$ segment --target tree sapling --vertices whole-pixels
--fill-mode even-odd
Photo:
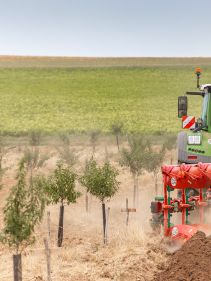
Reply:
[[[96,160],[93,159],[95,158],[91,158],[86,164],[84,174],[80,179],[82,185],[86,187],[87,191],[99,199],[102,205],[103,227],[103,240],[105,245],[106,243],[106,217],[105,200],[114,196],[117,191],[119,187],[119,183],[117,180],[118,171],[113,167],[111,166],[109,162],[105,162],[103,166],[102,167],[98,166]]]
[[[70,203],[76,203],[77,198],[81,195],[80,192],[76,191],[75,188],[75,183],[77,175],[74,173],[70,167],[65,167],[63,163],[62,162],[58,162],[53,174],[47,181],[46,187],[46,191],[49,198],[50,202],[55,204],[60,203],[59,228],[58,226],[58,238],[57,243],[58,247],[62,247],[63,236],[64,214],[64,205],[66,202],[69,206]]]

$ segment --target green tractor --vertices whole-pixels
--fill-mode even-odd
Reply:
[[[177,141],[178,153],[178,164],[196,164],[200,162],[205,163],[211,163],[211,84],[205,84],[200,86],[199,83],[201,72],[201,68],[196,68],[197,84],[198,91],[192,92],[186,92],[186,95],[178,97],[178,117],[182,119],[182,125],[183,129],[188,129],[179,133]],[[151,209],[152,217],[150,221],[153,230],[161,232],[161,226],[164,225],[164,206],[165,196],[156,196],[155,200],[151,202]],[[176,201],[173,202],[171,197],[168,195],[168,206],[171,205],[172,209],[169,209],[169,221],[173,213],[179,211],[177,203],[184,199],[185,204],[182,206],[186,205],[186,200],[191,197],[195,198],[200,197],[198,186],[195,188],[183,188],[178,190]],[[196,121],[194,116],[187,116],[188,100],[187,95],[201,96],[203,99],[201,117]],[[204,194],[200,200],[204,201],[204,195],[207,199],[208,207],[211,208],[211,188],[206,190],[206,195]],[[172,189],[168,185],[164,187],[169,194]],[[189,211],[195,210],[193,205],[190,209],[186,209],[186,214],[189,215]],[[173,169],[179,169],[176,164]],[[190,184],[188,176],[187,177],[187,183]],[[170,179],[175,181],[175,176]],[[174,186],[175,182],[170,182]],[[190,206],[194,202],[190,201]],[[172,169],[172,165],[168,167]],[[168,225],[169,229],[172,225]],[[196,178],[192,179],[196,181]]]
[[[200,86],[199,81],[201,73],[201,69],[196,67],[197,83],[197,87],[199,90],[195,92],[186,92],[185,96],[178,97],[178,117],[182,119],[182,125],[184,129],[188,129],[190,130],[180,132],[178,135],[178,140],[177,144],[178,148],[178,163],[182,163],[193,164],[201,162],[204,163],[211,163],[211,84],[205,84]],[[203,97],[202,110],[201,117],[195,121],[195,117],[191,116],[187,116],[188,100],[187,95],[195,95]]]

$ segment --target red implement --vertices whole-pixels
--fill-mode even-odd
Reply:
[[[211,163],[199,163],[197,164],[167,165],[163,166],[162,170],[164,185],[164,196],[162,204],[162,211],[158,211],[163,213],[164,235],[169,236],[173,239],[178,239],[187,240],[195,234],[199,230],[206,232],[210,232],[211,226],[204,224],[204,209],[211,205],[211,188],[210,190],[211,182]],[[195,211],[193,210],[198,210],[199,216],[199,224],[191,224],[189,218],[191,211]],[[173,213],[181,213],[181,224],[173,226],[171,222],[171,217]],[[170,194],[173,190],[177,190],[180,192],[180,196],[173,200]]]

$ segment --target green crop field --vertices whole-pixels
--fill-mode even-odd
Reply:
[[[86,64],[86,60],[72,65],[70,61],[62,60],[60,66],[57,60],[56,66],[51,60],[41,61],[21,61],[8,59],[8,60],[0,60],[0,131],[4,134],[24,134],[31,130],[40,130],[46,133],[69,132],[85,132],[98,129],[104,132],[108,132],[112,123],[116,121],[122,121],[126,132],[144,132],[148,133],[165,132],[177,132],[180,128],[180,122],[177,117],[177,97],[186,91],[195,89],[196,82],[194,72],[194,64],[205,65],[202,77],[202,82],[211,84],[211,61],[202,60],[200,64],[200,58],[195,62],[190,59],[160,60],[143,61],[128,59],[108,62],[105,66],[106,58],[102,62],[97,61]],[[189,114],[200,115],[201,97],[190,97]]]

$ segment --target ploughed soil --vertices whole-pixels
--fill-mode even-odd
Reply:
[[[198,232],[188,241],[176,252],[170,256],[167,262],[167,266],[165,270],[159,273],[159,275],[153,280],[158,281],[165,281],[169,280],[174,281],[206,281],[211,280],[211,268],[210,264],[211,258],[211,236],[207,237],[203,232]]]

